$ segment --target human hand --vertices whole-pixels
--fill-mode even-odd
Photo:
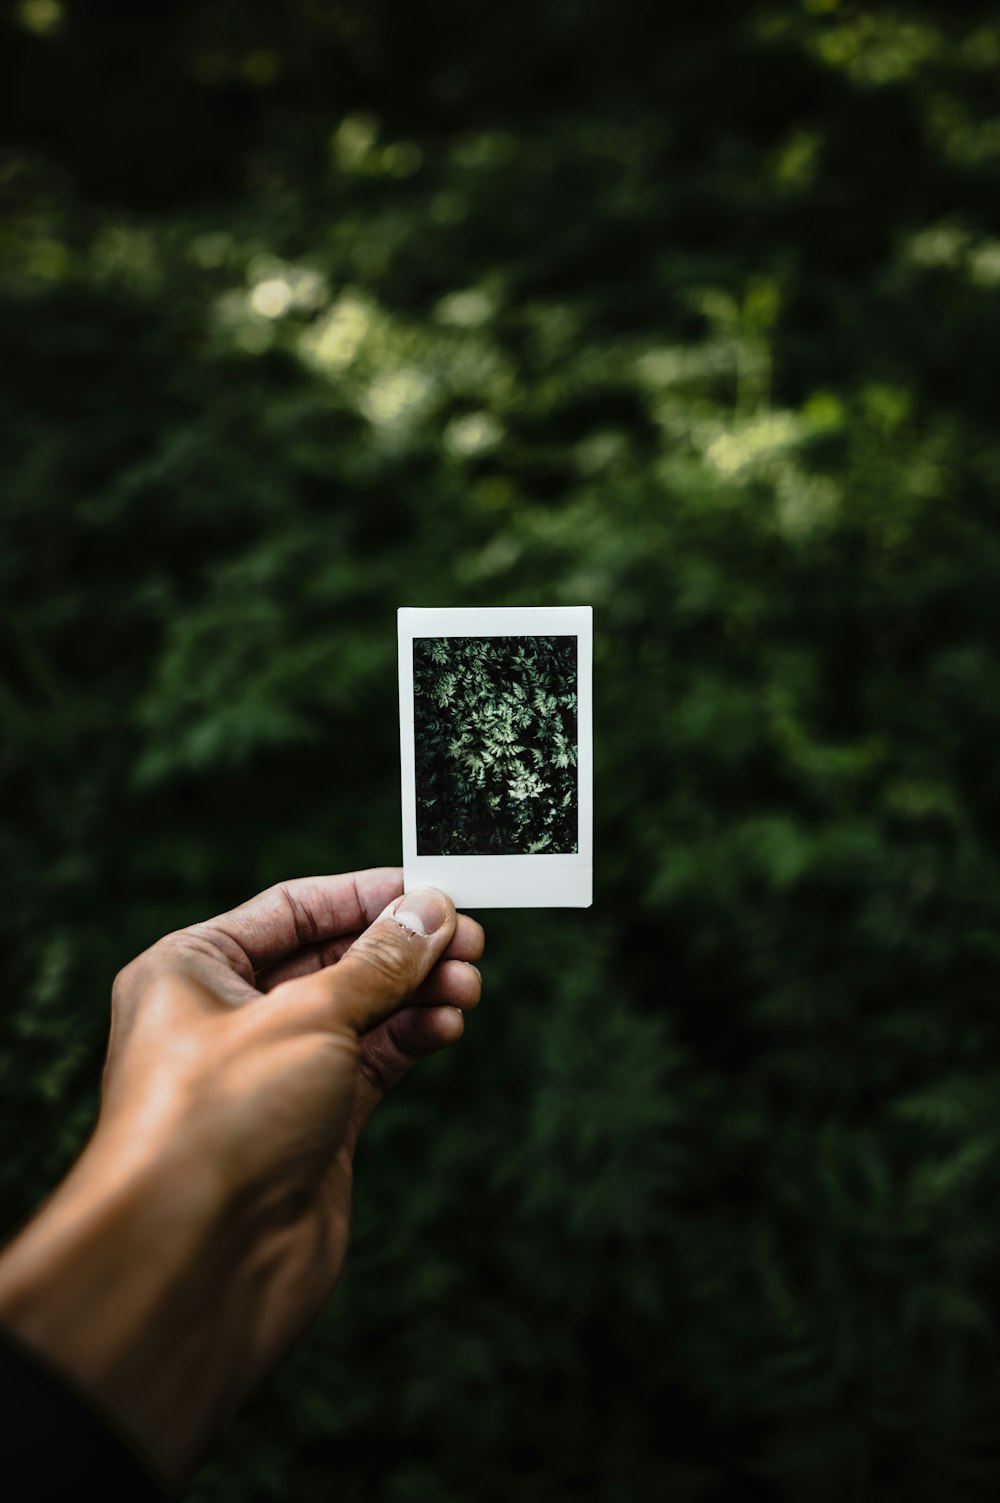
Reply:
[[[180,1478],[197,1459],[213,1431],[317,1313],[340,1271],[347,1246],[354,1152],[362,1127],[385,1093],[419,1059],[457,1040],[480,993],[481,927],[432,889],[403,897],[398,869],[281,883],[229,913],[167,936],[126,966],[114,983],[111,1033],[99,1118],[92,1140],[70,1176],[0,1261],[0,1318],[83,1383],[125,1425],[169,1478]]]

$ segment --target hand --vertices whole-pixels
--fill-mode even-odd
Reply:
[[[433,889],[404,896],[398,869],[280,883],[234,911],[169,935],[126,966],[116,980],[101,1109],[93,1138],[68,1179],[0,1261],[0,1318],[79,1380],[125,1425],[169,1478],[179,1479],[200,1456],[211,1433],[318,1312],[341,1269],[348,1241],[353,1155],[361,1129],[385,1093],[420,1058],[457,1041],[480,993],[481,927]]]

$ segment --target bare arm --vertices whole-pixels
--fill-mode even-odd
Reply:
[[[74,1170],[0,1260],[0,1320],[86,1387],[142,1445],[166,1477],[177,1481],[197,1462],[214,1430],[303,1330],[324,1302],[342,1267],[348,1239],[354,1149],[365,1123],[387,1090],[419,1059],[457,1041],[480,992],[481,927],[433,890],[403,897],[399,870],[379,869],[346,876],[309,878],[276,886],[227,914],[167,936],[124,968],[116,980],[101,1109],[93,1137]]]

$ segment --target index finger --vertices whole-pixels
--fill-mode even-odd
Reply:
[[[399,867],[386,867],[339,875],[305,877],[276,884],[237,907],[191,928],[211,939],[212,933],[222,935],[237,945],[254,973],[295,953],[302,947],[366,929],[390,902],[403,892],[403,873]]]

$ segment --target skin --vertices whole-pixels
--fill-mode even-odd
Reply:
[[[215,1430],[303,1331],[322,1306],[341,1271],[348,1243],[354,1154],[362,1129],[386,1092],[420,1059],[457,1041],[479,996],[483,929],[438,892],[402,895],[402,871],[388,868],[281,883],[232,911],[166,936],[126,966],[113,983],[111,1029],[99,1117],[91,1141],[69,1176],[0,1259],[0,1320],[87,1389],[174,1483],[198,1462]]]

